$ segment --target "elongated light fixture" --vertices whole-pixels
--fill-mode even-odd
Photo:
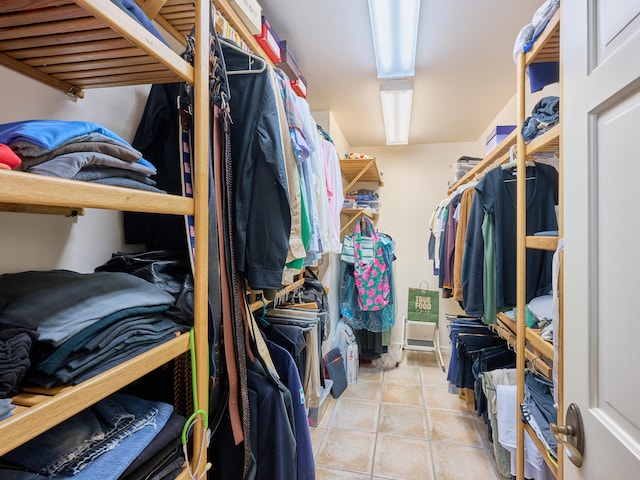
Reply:
[[[380,90],[384,121],[387,145],[397,145],[408,144],[413,88],[412,84],[408,81],[404,80],[389,80],[381,85]]]
[[[368,0],[378,78],[382,79],[395,78],[404,78],[414,76],[418,25],[420,5],[420,0]]]

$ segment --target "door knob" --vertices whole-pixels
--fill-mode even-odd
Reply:
[[[567,457],[575,466],[579,468],[583,465],[584,443],[584,429],[580,411],[577,405],[572,402],[567,409],[564,425],[557,425],[551,422],[550,429],[555,439],[564,447]]]

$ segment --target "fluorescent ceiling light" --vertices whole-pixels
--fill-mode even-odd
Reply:
[[[391,78],[404,78],[414,76],[418,25],[420,5],[420,0],[368,0],[372,30],[378,77],[382,79]]]
[[[409,131],[411,111],[413,88],[412,84],[405,80],[392,80],[384,83],[380,88],[381,99],[382,105],[387,145],[393,145],[408,144]]]

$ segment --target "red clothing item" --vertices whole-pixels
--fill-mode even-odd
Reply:
[[[2,165],[6,165],[9,169],[13,169],[17,167],[21,164],[21,160],[10,148],[10,147],[4,144],[0,144],[0,168],[7,168]]]

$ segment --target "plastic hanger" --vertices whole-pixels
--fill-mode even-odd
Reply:
[[[511,145],[509,152],[510,159],[508,163],[503,164],[501,168],[504,170],[517,167],[517,154],[515,151],[515,145]],[[526,167],[534,167],[536,166],[535,162],[531,161],[526,161],[525,164]]]
[[[509,150],[510,160],[508,163],[502,165],[502,170],[506,170],[516,168],[518,163],[517,160],[517,154],[515,151],[515,145],[512,145]],[[527,167],[534,167],[536,166],[535,162],[529,161],[525,161],[525,172]],[[505,179],[503,183],[508,183],[517,181],[517,179]],[[530,177],[526,177],[525,180],[532,180],[536,178],[534,175]],[[517,175],[517,169],[513,174]]]
[[[239,47],[230,41],[223,38],[219,38],[220,43],[227,47],[240,53],[246,56],[248,60],[248,69],[244,70],[227,70],[227,75],[250,74],[262,73],[266,69],[267,65],[263,58]],[[253,63],[258,62],[261,66],[258,68],[253,68]]]

